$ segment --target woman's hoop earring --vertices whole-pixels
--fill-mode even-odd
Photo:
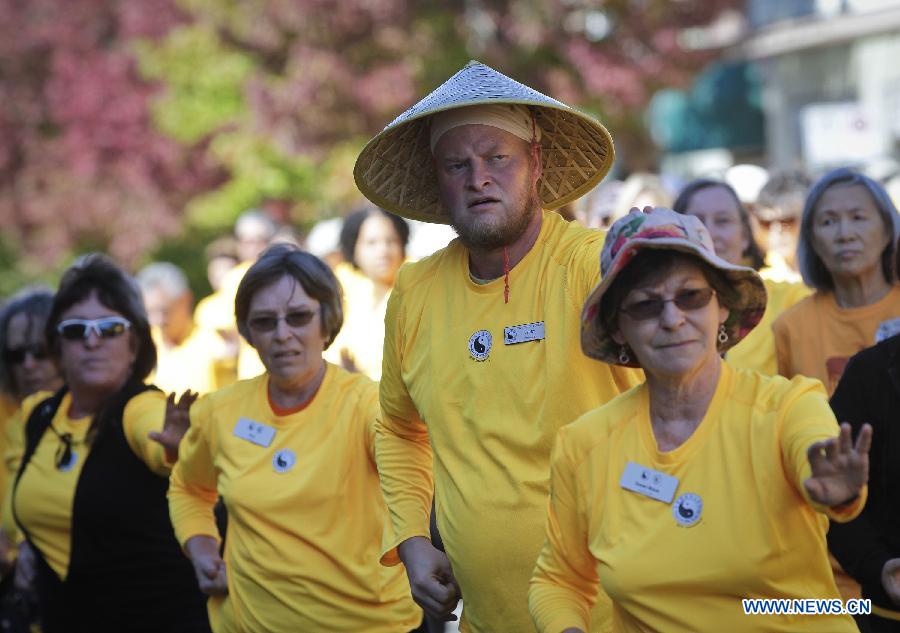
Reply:
[[[622,345],[619,353],[618,360],[620,364],[624,365],[628,365],[631,360],[630,356],[628,353],[628,349],[627,345]]]
[[[725,328],[724,322],[719,327],[717,339],[720,344],[725,344],[729,339],[729,335]]]

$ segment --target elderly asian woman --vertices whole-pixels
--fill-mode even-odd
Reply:
[[[210,620],[215,632],[250,631],[293,633],[300,631],[365,631],[369,633],[399,633],[413,630],[423,617],[411,598],[403,567],[380,567],[379,552],[387,517],[374,460],[374,425],[378,407],[378,386],[369,379],[323,361],[322,353],[336,337],[342,323],[340,287],[333,273],[321,260],[292,246],[281,244],[269,248],[247,271],[236,293],[235,312],[239,331],[256,350],[267,372],[203,397],[190,409],[191,427],[180,447],[180,457],[171,477],[170,506],[176,532],[194,566],[200,588],[209,595]],[[230,518],[223,559],[213,516],[215,497],[222,496]]]
[[[587,631],[589,609],[601,588],[612,598],[615,631],[854,631],[850,616],[744,616],[741,598],[838,598],[826,552],[824,515],[846,520],[858,515],[865,499],[870,427],[862,432],[856,446],[851,446],[849,427],[839,429],[820,383],[803,377],[788,380],[730,366],[719,354],[740,341],[759,320],[765,306],[764,286],[755,270],[729,263],[715,254],[710,236],[699,219],[661,208],[648,213],[633,212],[612,226],[601,255],[602,281],[588,298],[582,315],[582,348],[587,355],[605,362],[644,369],[647,381],[560,430],[553,452],[547,539],[536,566],[529,595],[531,613],[540,633]]]
[[[761,272],[767,295],[766,309],[760,322],[743,340],[728,351],[727,359],[734,367],[754,369],[772,375],[777,374],[777,367],[774,338],[771,328],[772,322],[785,310],[801,300],[811,292],[803,284],[767,279],[762,270],[765,258],[752,233],[749,215],[733,188],[725,182],[712,179],[698,179],[687,184],[672,205],[675,211],[692,215],[701,220],[710,234],[717,256],[733,264],[746,264]]]
[[[169,519],[166,496],[170,466],[176,457],[180,433],[168,422],[166,396],[143,382],[155,364],[156,353],[140,294],[134,280],[104,255],[87,255],[65,272],[47,318],[45,333],[49,352],[59,366],[65,384],[57,393],[40,392],[23,401],[22,413],[25,424],[25,447],[13,489],[12,508],[17,523],[28,542],[20,549],[16,584],[26,581],[32,571],[38,596],[41,626],[44,633],[168,632],[201,633],[209,630],[202,595],[195,587],[191,567],[182,556]]]
[[[848,361],[851,356],[900,330],[900,289],[894,268],[894,256],[900,228],[900,216],[884,188],[872,179],[847,169],[836,169],[823,176],[810,190],[802,215],[797,259],[804,281],[817,292],[784,313],[773,323],[779,372],[787,378],[799,374],[817,378],[823,382],[829,394],[833,393]]]

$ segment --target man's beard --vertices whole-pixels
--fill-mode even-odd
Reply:
[[[532,189],[529,195],[517,202],[515,212],[511,216],[499,220],[493,217],[484,218],[476,217],[467,223],[461,222],[455,217],[451,217],[451,226],[457,234],[463,245],[470,250],[496,250],[512,244],[522,236],[531,222],[534,211],[540,209],[539,201],[536,190]]]

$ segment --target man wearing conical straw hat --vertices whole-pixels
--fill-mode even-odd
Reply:
[[[354,172],[357,186],[375,205],[408,218],[452,225],[460,238],[432,256],[401,269],[387,309],[381,399],[383,414],[375,437],[378,466],[395,533],[382,558],[383,564],[405,563],[414,599],[429,613],[446,619],[462,593],[465,602],[460,630],[475,633],[520,633],[533,630],[527,607],[528,583],[543,541],[552,442],[557,429],[639,382],[634,370],[601,366],[581,353],[579,317],[582,304],[599,277],[599,255],[605,234],[565,222],[553,209],[583,195],[601,180],[613,162],[612,138],[598,121],[473,61],[375,136],[359,155]],[[432,494],[447,556],[428,541]],[[605,600],[594,609],[594,631],[610,630],[609,603]]]

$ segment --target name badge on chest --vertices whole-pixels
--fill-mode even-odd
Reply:
[[[628,462],[622,475],[620,482],[622,488],[668,504],[672,502],[679,483],[678,478],[666,474],[640,465],[633,462]]]
[[[543,340],[545,337],[545,330],[544,321],[513,326],[504,327],[504,345],[510,345],[532,341]]]
[[[262,447],[266,448],[270,446],[274,438],[276,431],[273,427],[244,417],[240,417],[237,422],[233,432],[236,437],[240,438]]]

